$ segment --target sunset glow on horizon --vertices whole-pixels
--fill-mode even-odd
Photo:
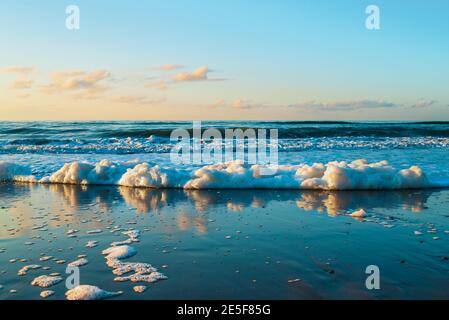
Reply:
[[[367,3],[356,1],[262,1],[146,1],[114,2],[81,0],[72,3],[80,8],[80,30],[68,30],[65,25],[67,3],[25,1],[0,3],[0,34],[3,44],[0,53],[0,120],[340,120],[449,120],[449,3],[444,1],[417,2],[401,1],[375,1],[381,12],[381,30],[368,30],[365,25]]]

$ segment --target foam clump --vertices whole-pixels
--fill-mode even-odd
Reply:
[[[35,264],[31,264],[33,265],[27,265],[23,267],[19,270],[17,274],[20,276],[25,276],[28,272],[30,270],[34,270],[42,268],[40,267],[42,266]]]
[[[152,272],[148,274],[143,274],[137,273],[130,275],[126,277],[118,277],[113,280],[117,281],[125,281],[138,282],[142,282],[153,283],[158,281],[167,279],[167,277],[163,274],[159,272],[155,271]]]
[[[74,261],[69,263],[68,266],[71,267],[80,267],[85,265],[88,264],[88,260],[85,258],[81,258],[79,259],[78,259]]]
[[[133,169],[128,169],[118,182],[118,185],[132,187],[162,188],[181,188],[190,177],[190,173],[172,169],[162,169],[158,166],[151,167],[148,163],[137,164]]]
[[[36,277],[31,283],[31,285],[46,288],[50,287],[62,281],[63,280],[62,277],[58,276],[51,276],[41,275],[43,276]]]
[[[66,163],[63,167],[48,177],[43,178],[40,182],[45,183],[81,184],[88,184],[111,185],[115,184],[127,169],[126,165],[114,163],[108,160],[103,160],[94,165],[89,163],[79,162]]]
[[[166,276],[159,272],[151,265],[147,263],[135,262],[123,262],[120,260],[134,256],[137,252],[133,247],[126,245],[115,246],[117,242],[113,242],[110,248],[102,251],[102,254],[105,255],[107,266],[113,269],[112,273],[117,276],[114,281],[122,282],[126,281],[139,282],[146,282],[151,283],[167,278]],[[140,236],[140,231],[133,229],[121,233],[129,237],[127,241],[137,241]]]
[[[122,241],[118,241],[111,243],[111,246],[119,246],[131,244],[134,242],[139,242],[140,232],[139,230],[132,229],[134,230],[129,230],[121,233],[129,237],[128,238],[128,239]]]
[[[145,286],[134,286],[133,289],[134,292],[139,293],[144,293],[142,292],[146,291],[147,287]]]
[[[0,161],[0,180],[43,183],[117,185],[131,187],[161,188],[208,189],[313,189],[330,190],[385,189],[395,189],[441,187],[449,183],[435,182],[430,182],[421,168],[417,166],[412,166],[406,169],[399,170],[390,165],[387,161],[369,163],[365,160],[361,159],[350,162],[338,161],[323,163],[288,165],[282,165],[274,167],[269,167],[261,165],[250,165],[238,160],[204,166],[195,170],[163,168],[157,165],[153,166],[147,163],[126,162],[120,163],[103,160],[95,164],[80,162],[67,163],[60,169],[49,176],[37,180],[35,176],[30,175],[31,169],[19,165]],[[133,241],[125,240],[128,244]]]
[[[157,271],[157,269],[146,263],[137,263],[129,262],[125,263],[121,262],[118,266],[114,268],[113,273],[115,275],[121,276],[122,275],[128,273],[132,271],[135,273],[141,274],[150,273]]]
[[[122,291],[116,292],[110,292],[103,290],[98,287],[90,285],[80,285],[76,287],[67,291],[65,294],[67,300],[99,300],[117,296],[122,294]]]
[[[44,298],[44,299],[49,297],[55,294],[55,292],[51,290],[45,290],[40,293],[40,297]]]
[[[427,177],[419,167],[413,166],[408,169],[398,170],[389,165],[387,161],[383,161],[375,163],[369,163],[365,160],[357,160],[350,163],[344,162],[331,162],[326,165],[326,169],[321,177],[317,178],[309,178],[302,181],[300,186],[304,189],[348,190],[357,189],[394,189],[417,188],[429,187],[429,183]]]
[[[111,247],[102,251],[102,254],[105,255],[107,260],[115,260],[128,258],[133,256],[137,253],[136,249],[132,247],[127,245],[122,245],[124,246],[117,246]]]
[[[232,188],[247,189],[297,189],[299,185],[298,181],[294,178],[295,166],[279,166],[274,175],[265,176],[260,173],[265,167],[258,165],[251,166],[243,163],[243,161],[231,161],[231,162],[216,164],[205,166],[195,171],[192,178],[184,184],[184,189],[228,189]]]
[[[240,161],[235,161],[227,163],[206,166],[196,171],[193,178],[185,184],[184,188],[191,189],[226,188],[259,189],[312,189],[335,190],[368,189],[389,189],[422,188],[430,185],[425,174],[419,167],[413,166],[408,169],[398,170],[389,165],[387,161],[383,161],[375,163],[369,163],[365,160],[358,160],[351,162],[330,162],[326,164],[317,163],[312,165],[279,166],[274,174],[265,176],[260,174],[262,166],[257,165],[249,166]]]

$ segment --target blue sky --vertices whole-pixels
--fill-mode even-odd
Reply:
[[[0,36],[3,41],[0,58],[0,119],[242,119],[396,119],[449,120],[449,1],[440,0],[424,1],[277,1],[273,0],[169,1],[30,1],[18,0],[0,2]],[[81,29],[73,32],[65,28],[65,7],[71,4],[79,5]],[[380,8],[381,30],[366,30],[365,25],[365,8],[372,3]],[[199,69],[199,77],[175,78],[179,74],[189,74]],[[10,69],[18,66],[34,68],[26,74]],[[19,80],[30,80],[29,85],[10,85]],[[81,83],[84,85],[60,86],[62,82]],[[165,71],[160,67],[173,66]]]

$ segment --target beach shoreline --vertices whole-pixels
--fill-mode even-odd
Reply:
[[[56,272],[66,277],[64,268],[84,254],[89,263],[80,267],[82,284],[94,285],[111,292],[124,291],[121,295],[110,299],[383,299],[447,299],[446,279],[440,275],[448,273],[447,249],[449,222],[443,206],[449,201],[449,190],[347,191],[229,190],[160,190],[105,186],[4,184],[0,185],[0,250],[0,286],[0,299],[40,299],[41,288],[29,285],[35,277]],[[127,230],[139,230],[141,234],[138,242],[132,244],[138,254],[122,261],[149,263],[165,275],[167,280],[150,283],[116,282],[102,252],[114,242],[127,239],[122,233]],[[377,264],[381,271],[381,290],[368,290],[365,286],[365,267]],[[66,285],[62,282],[49,288],[55,292],[49,299],[65,299]],[[40,264],[41,268],[28,271],[25,276],[16,275],[19,269],[29,264]],[[350,214],[363,208],[367,216],[355,219]],[[142,293],[133,292],[133,286],[146,285],[147,289]],[[93,247],[85,247],[90,240],[98,243]],[[69,230],[78,230],[71,237]]]

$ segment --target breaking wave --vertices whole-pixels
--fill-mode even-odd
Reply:
[[[288,165],[281,165],[276,168],[272,175],[263,175],[265,166],[259,165],[248,165],[239,160],[209,165],[194,169],[164,168],[158,165],[152,166],[147,163],[101,161],[95,164],[84,162],[73,162],[64,164],[60,169],[50,175],[39,178],[32,173],[29,167],[0,160],[0,180],[10,182],[53,184],[100,185],[116,185],[130,187],[155,188],[160,189],[168,188],[189,189],[300,189],[307,190],[311,189],[324,190],[382,190],[449,187],[449,181],[431,181],[419,166],[412,166],[407,169],[397,169],[385,161],[370,163],[365,160],[361,159],[350,162],[338,161],[323,163]]]

